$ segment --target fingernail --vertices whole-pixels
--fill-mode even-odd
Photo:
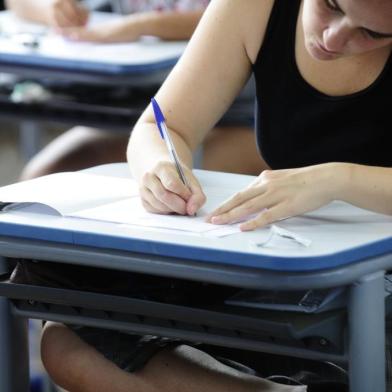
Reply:
[[[244,223],[239,226],[239,227],[241,231],[252,231],[254,228],[248,223]]]
[[[189,215],[193,216],[194,215],[195,215],[197,210],[197,206],[194,204],[190,204],[189,208],[188,206],[188,211]]]
[[[216,224],[218,224],[222,222],[222,218],[218,216],[215,216],[211,217],[211,223]]]

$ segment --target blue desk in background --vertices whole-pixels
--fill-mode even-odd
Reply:
[[[77,323],[140,333],[156,334],[224,346],[314,359],[335,361],[349,366],[351,392],[385,392],[385,306],[384,273],[392,268],[392,217],[372,213],[341,203],[334,203],[312,213],[279,222],[282,227],[301,234],[312,241],[310,246],[257,247],[253,244],[260,240],[261,232],[240,233],[218,239],[152,230],[104,222],[79,220],[17,210],[0,214],[0,255],[12,259],[34,259],[98,267],[180,278],[250,289],[293,290],[308,288],[347,287],[348,295],[347,309],[313,315],[295,316],[299,322],[290,320],[294,315],[283,312],[268,312],[224,305],[212,308],[196,308],[69,290],[16,285],[5,282],[0,283],[0,295],[4,296],[0,303],[0,345],[2,349],[0,360],[0,388],[2,392],[27,391],[27,368],[25,320],[31,318]],[[197,171],[202,184],[216,187],[241,188],[250,181],[251,177],[220,173]],[[110,176],[129,176],[126,165],[108,165],[92,169],[97,173]],[[321,339],[318,331],[327,331],[327,338]]]
[[[85,83],[93,82],[101,84],[138,85],[161,83],[186,48],[187,41],[162,41],[153,37],[145,37],[138,41],[129,43],[107,44],[101,44],[67,41],[44,26],[25,22],[14,16],[11,11],[0,12],[0,71],[18,74],[24,77],[54,78]],[[96,24],[120,17],[111,13],[93,12],[89,20],[89,24]]]

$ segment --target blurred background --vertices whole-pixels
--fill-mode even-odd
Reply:
[[[22,168],[24,163],[23,161],[22,154],[19,148],[19,138],[18,125],[13,122],[9,122],[2,120],[0,122],[0,185],[2,186],[16,181]]]
[[[23,150],[20,141],[19,125],[13,121],[6,121],[2,119],[0,121],[0,186],[7,185],[17,181],[25,161]],[[30,360],[30,365],[31,385],[30,392],[46,392],[53,391],[54,386],[50,386],[40,360],[39,349],[39,343],[41,327],[41,322],[36,320],[30,320],[29,326]],[[43,126],[42,139],[42,143],[46,143],[53,138],[60,132],[58,128],[53,126]]]
[[[21,142],[21,138],[19,126],[16,121],[10,121],[2,119],[0,114],[0,186],[7,185],[18,180],[21,171],[25,163],[25,159],[23,149]],[[42,124],[41,143],[43,145],[60,134],[62,127],[58,126],[48,125]]]

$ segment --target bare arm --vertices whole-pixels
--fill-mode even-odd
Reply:
[[[348,163],[333,162],[293,169],[265,171],[245,190],[236,194],[229,200],[209,214],[209,221],[215,224],[225,224],[245,218],[250,215],[257,214],[255,218],[241,224],[241,230],[252,230],[258,227],[262,227],[285,218],[305,213],[316,209],[334,200],[342,200],[359,207],[381,213],[392,215],[392,168],[374,167]]]
[[[42,8],[47,6],[49,2],[48,0],[39,1],[35,0],[6,0],[5,3],[7,9],[12,10],[15,14],[24,19],[29,20],[40,23],[46,24],[46,19],[44,13],[42,12]]]
[[[273,2],[254,0],[245,2],[234,0],[214,0],[208,7],[184,54],[155,97],[161,107],[182,161],[188,170],[192,167],[192,153],[228,108],[247,80],[251,72],[252,52],[260,43],[268,20],[268,13]],[[128,149],[128,159],[133,175],[151,192],[159,199],[165,198],[168,192],[186,199],[186,192],[176,180],[176,172],[166,170],[170,162],[165,146],[157,132],[152,111],[148,107],[133,130]],[[263,24],[263,6],[268,9]],[[256,37],[258,44],[251,42],[250,37]],[[196,198],[199,189],[191,189]],[[258,32],[252,31],[250,26],[257,26]],[[192,197],[186,201],[188,206],[192,204]],[[196,204],[201,202],[199,197]],[[172,206],[171,201],[166,204]],[[192,209],[186,212],[192,213]]]
[[[120,42],[129,42],[137,40],[144,35],[149,35],[156,36],[164,40],[186,40],[190,38],[198,23],[204,11],[200,10],[199,11],[179,12],[175,11],[159,12],[142,12],[124,16],[119,16],[118,18],[97,24],[92,26],[67,28],[62,31],[63,35],[73,40],[84,41],[107,43]]]
[[[340,164],[342,167],[342,187],[337,189],[340,190],[338,198],[362,208],[372,210],[381,213],[392,215],[392,168],[376,167],[352,164]]]
[[[200,10],[201,11],[177,12],[172,11],[162,12],[145,12],[124,17],[124,34],[126,39],[127,27],[130,27],[132,33],[132,24],[137,24],[141,35],[151,35],[156,36],[165,40],[182,40],[189,39],[193,33],[204,11]]]

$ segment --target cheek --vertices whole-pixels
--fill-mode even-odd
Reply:
[[[304,34],[305,36],[305,40],[309,40],[313,37],[321,38],[324,30],[327,28],[330,21],[329,16],[320,6],[318,7],[314,6],[305,8],[304,8],[302,21]]]
[[[352,52],[357,53],[367,52],[385,46],[385,44],[380,40],[373,40],[361,35],[352,40],[350,44],[351,50]]]

